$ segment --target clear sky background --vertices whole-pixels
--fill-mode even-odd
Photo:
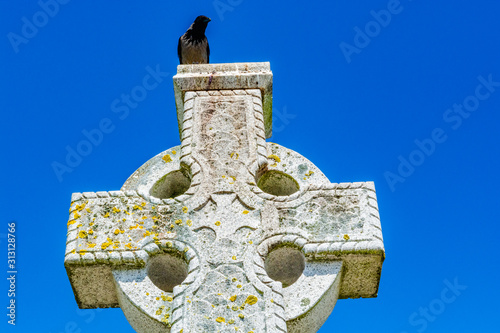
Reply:
[[[72,192],[117,190],[136,169],[159,152],[179,144],[172,80],[177,64],[177,39],[200,13],[213,18],[207,29],[213,63],[270,61],[274,77],[274,133],[270,140],[300,153],[317,165],[332,182],[375,181],[386,251],[378,298],[340,300],[320,332],[498,332],[499,266],[499,196],[500,50],[500,2],[492,0],[470,1],[379,0],[363,1],[252,1],[248,0],[192,1],[63,1],[43,15],[43,1],[1,1],[0,6],[0,98],[2,145],[1,181],[0,266],[3,272],[0,287],[0,332],[133,332],[120,309],[78,310],[63,264],[69,203]],[[169,75],[122,119],[111,108],[113,101],[142,83],[148,66]],[[114,129],[80,161],[61,174],[54,171],[54,162],[66,164],[67,149],[75,149],[85,137],[82,131],[96,129],[103,118],[110,118]],[[17,245],[16,326],[7,325],[7,225],[15,220]]]

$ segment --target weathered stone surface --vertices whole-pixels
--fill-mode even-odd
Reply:
[[[180,133],[181,129],[180,126],[183,124],[185,93],[199,91],[216,91],[235,90],[237,94],[243,91],[240,89],[259,89],[261,92],[261,104],[263,112],[265,131],[265,137],[268,138],[272,136],[272,73],[268,62],[261,63],[238,63],[216,64],[190,65],[178,65],[178,74],[174,76],[174,89],[177,111]]]
[[[181,144],[158,154],[132,174],[120,191],[72,194],[65,263],[79,306],[83,308],[120,306],[134,329],[139,332],[241,332],[316,332],[331,312],[338,298],[376,297],[384,253],[384,249],[374,186],[372,182],[332,184],[316,166],[296,152],[265,140],[270,123],[265,121],[265,95],[271,92],[272,77],[268,63],[260,64],[228,64],[179,66],[175,79]]]

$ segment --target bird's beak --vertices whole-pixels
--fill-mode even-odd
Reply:
[[[210,22],[211,20],[212,19],[209,18],[205,19],[204,23],[205,22]]]

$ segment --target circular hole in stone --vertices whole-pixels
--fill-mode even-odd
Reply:
[[[289,247],[280,247],[269,253],[265,262],[265,268],[269,277],[276,281],[281,281],[284,287],[288,287],[297,281],[302,274],[305,267],[305,258],[301,251],[295,248]]]
[[[287,196],[299,191],[300,188],[298,182],[294,178],[287,174],[283,172],[275,170],[268,170],[258,179],[257,185],[261,190],[267,193],[278,196]]]
[[[188,171],[182,169],[180,170],[173,171],[164,176],[156,182],[153,186],[150,191],[150,195],[154,197],[162,199],[173,198],[182,194],[188,190],[190,186],[191,182]]]
[[[167,254],[160,254],[153,257],[148,261],[147,270],[147,274],[151,281],[160,289],[167,292],[172,292],[174,287],[181,284],[184,281],[188,274],[188,264],[182,259],[173,255]]]

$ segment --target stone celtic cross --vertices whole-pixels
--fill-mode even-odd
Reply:
[[[120,191],[75,193],[72,197],[68,227],[65,265],[79,308],[121,307],[132,327],[139,332],[171,332],[175,333],[216,332],[272,333],[277,332],[316,332],[328,317],[338,298],[376,297],[384,254],[382,235],[373,183],[331,183],[315,165],[296,152],[265,140],[271,135],[272,107],[272,74],[268,63],[180,65],[174,81],[181,145],[167,150],[152,158],[130,176]]]

